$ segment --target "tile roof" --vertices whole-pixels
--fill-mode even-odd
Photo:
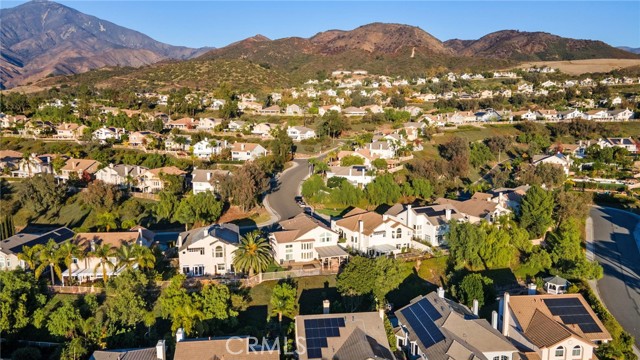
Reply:
[[[239,143],[237,142],[232,145],[231,151],[239,152],[240,151],[248,151],[250,152],[257,148],[261,144],[251,143]]]
[[[167,166],[169,167],[164,167],[152,169],[148,170],[148,172],[158,177],[161,173],[169,175],[185,175],[186,173],[187,172],[181,170],[178,168],[174,166]]]
[[[216,176],[225,176],[233,174],[230,171],[226,170],[218,170],[198,169],[194,169],[191,174],[192,174],[192,182],[207,182],[207,174],[211,172],[211,177],[213,178]]]
[[[67,171],[76,171],[80,170],[85,171],[89,173],[95,173],[99,169],[100,163],[94,160],[90,159],[76,159],[72,158],[67,160],[65,164],[60,170]]]
[[[209,236],[219,239],[230,244],[238,244],[240,239],[240,233],[238,225],[226,223],[224,224],[216,224],[198,228],[183,232],[178,235],[182,240],[182,245],[179,250],[183,250],[192,244]]]
[[[355,208],[344,215],[342,219],[335,221],[336,225],[347,229],[354,232],[359,231],[359,221],[363,221],[364,231],[363,229],[363,234],[367,235],[371,235],[375,229],[383,223],[383,216],[373,211],[366,211],[359,208]]]
[[[245,360],[251,359],[270,360],[280,360],[280,350],[270,350],[259,351],[261,349],[251,350],[251,342],[249,337],[226,337],[223,338],[184,340],[176,343],[176,348],[173,359],[176,360]]]
[[[273,237],[277,243],[287,243],[299,240],[303,240],[304,235],[319,227],[332,232],[332,230],[317,220],[304,213],[302,213],[290,219],[282,221],[279,224],[282,230],[278,231],[272,232]]]
[[[452,205],[455,209],[464,214],[470,215],[476,217],[483,218],[494,211],[499,204],[489,201],[476,199],[470,199],[465,201],[461,201],[443,198],[439,198],[434,202],[441,205]]]
[[[82,233],[78,233],[76,237],[76,241],[83,246],[89,246],[92,241],[99,245],[106,244],[114,248],[119,247],[124,244],[132,244],[138,241],[140,234],[138,231],[129,231],[125,232],[104,232]]]
[[[156,349],[154,346],[153,348],[135,349],[109,350],[99,350],[94,352],[90,358],[90,360],[157,360],[157,354]]]

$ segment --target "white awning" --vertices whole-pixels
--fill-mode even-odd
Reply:
[[[318,254],[319,258],[325,258],[349,256],[349,255],[344,249],[339,246],[324,246],[315,248]]]

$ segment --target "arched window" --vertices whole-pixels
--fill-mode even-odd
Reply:
[[[560,346],[555,349],[555,357],[564,357],[564,347]]]
[[[401,228],[398,228],[396,231],[396,238],[398,238],[398,239],[402,237],[402,232]]]
[[[572,352],[572,356],[575,357],[580,357],[582,354],[582,350],[581,346],[577,345],[573,348]]]
[[[223,257],[223,247],[221,246],[217,246],[215,249],[215,256],[216,258],[220,258]]]

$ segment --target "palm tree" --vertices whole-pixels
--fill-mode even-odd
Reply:
[[[61,261],[60,253],[58,251],[58,245],[53,239],[49,239],[49,241],[42,247],[38,253],[38,258],[40,263],[35,270],[36,278],[39,278],[42,273],[48,266],[51,273],[51,281],[52,285],[55,285],[55,281],[54,274],[58,276],[61,280],[62,276],[62,273],[60,265]]]
[[[38,261],[39,255],[42,245],[36,245],[32,247],[26,246],[22,247],[22,252],[18,254],[18,259],[23,261],[28,269],[35,270],[37,266],[36,265]]]
[[[30,153],[26,152],[23,155],[22,159],[25,167],[26,167],[29,177],[31,177],[33,168],[36,168],[37,164],[35,157],[30,155]]]
[[[67,241],[60,246],[58,250],[61,259],[62,259],[68,270],[68,281],[71,282],[72,273],[72,269],[71,265],[74,259],[80,259],[84,258],[84,253],[82,248],[75,242]]]
[[[122,268],[126,268],[131,269],[136,262],[135,259],[134,249],[133,251],[133,245],[127,244],[122,244],[121,246],[113,251],[113,254],[116,258],[116,264],[115,269],[117,270]]]
[[[156,259],[151,249],[139,244],[135,244],[133,247],[133,254],[137,264],[141,268],[154,268]]]
[[[111,212],[106,212],[99,214],[97,218],[97,223],[100,227],[105,229],[106,232],[108,232],[113,228],[117,228],[116,215]]]
[[[277,284],[273,290],[270,303],[271,307],[271,313],[278,316],[279,323],[281,323],[283,315],[292,318],[295,316],[296,306],[296,298],[297,292],[294,287],[287,283]]]
[[[239,246],[234,252],[233,264],[236,269],[237,270],[248,273],[251,278],[256,270],[259,273],[264,271],[272,261],[271,246],[268,240],[262,236],[259,231],[254,231],[247,234],[241,238]]]
[[[182,306],[180,306],[175,309],[174,308],[172,330],[174,331],[182,327],[187,335],[191,333],[196,324],[203,320],[205,318],[205,314],[197,307],[191,302],[187,302]]]
[[[92,251],[91,251],[90,255],[99,259],[99,264],[96,265],[94,269],[94,278],[96,274],[98,267],[102,267],[103,279],[104,284],[106,285],[108,279],[107,276],[107,270],[106,265],[111,266],[111,268],[115,268],[115,265],[111,258],[113,255],[113,251],[111,247],[107,244],[103,244],[95,246],[97,247]]]

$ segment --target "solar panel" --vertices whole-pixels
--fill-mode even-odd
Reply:
[[[552,315],[559,316],[563,323],[571,325],[576,325],[585,333],[601,332],[600,326],[596,323],[594,319],[578,298],[562,298],[558,299],[546,299],[544,300]]]
[[[327,337],[336,337],[340,336],[339,327],[345,327],[345,322],[344,318],[321,318],[319,319],[305,319],[304,321],[307,353],[309,359],[316,359],[322,357],[322,348],[326,348],[328,345]]]
[[[583,332],[586,333],[597,333],[602,331],[600,327],[600,326],[595,323],[591,323],[593,324],[578,324],[578,325]]]
[[[410,305],[401,311],[401,313],[405,318],[409,325],[413,330],[416,335],[427,348],[445,339],[444,336],[435,323],[435,320],[440,319],[442,316],[427,299],[423,299],[414,304]]]
[[[578,298],[572,297],[570,298],[545,299],[544,301],[548,308],[556,307],[577,306],[582,306],[582,304]]]

